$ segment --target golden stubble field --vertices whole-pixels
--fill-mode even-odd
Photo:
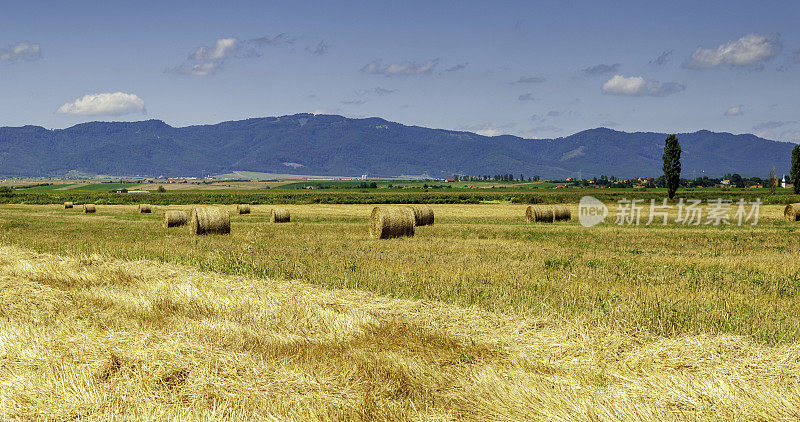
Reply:
[[[155,214],[137,214],[135,206],[100,206],[93,216],[55,206],[3,205],[0,209],[0,408],[5,418],[188,419],[490,420],[703,419],[744,420],[795,419],[800,416],[800,313],[798,297],[800,241],[793,224],[782,221],[782,206],[762,206],[761,221],[757,227],[620,227],[610,223],[586,229],[575,222],[546,225],[524,223],[524,205],[490,204],[482,205],[435,205],[436,225],[418,228],[416,237],[379,241],[368,238],[367,219],[372,205],[289,205],[292,223],[268,224],[270,206],[254,206],[252,215],[232,215],[232,234],[225,236],[192,237],[185,228],[165,229],[159,223],[165,207],[155,207]]]

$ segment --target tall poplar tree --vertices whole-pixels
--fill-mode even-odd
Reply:
[[[665,142],[663,158],[663,170],[669,199],[673,198],[679,186],[681,169],[680,157],[681,153],[681,147],[675,134],[671,134],[666,138]]]
[[[791,176],[791,183],[793,183],[793,189],[795,194],[800,194],[800,144],[794,147],[792,152],[791,163],[790,178]]]

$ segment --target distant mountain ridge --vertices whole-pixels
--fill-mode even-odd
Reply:
[[[558,139],[526,139],[509,135],[488,137],[469,132],[408,126],[378,118],[352,119],[335,115],[296,114],[287,116],[259,118],[177,128],[158,120],[131,122],[91,122],[76,125],[66,129],[50,130],[38,126],[0,127],[0,176],[20,177],[43,176],[63,176],[71,172],[125,176],[202,176],[242,171],[293,174],[390,177],[406,174],[426,174],[432,177],[445,177],[456,173],[476,175],[512,174],[548,178],[616,176],[623,178],[660,175],[665,134],[645,132],[629,133],[603,128],[591,129]],[[703,131],[677,134],[682,147],[683,177],[720,176],[726,173],[765,177],[774,164],[777,174],[787,173],[793,144],[768,140],[749,134],[739,135]]]

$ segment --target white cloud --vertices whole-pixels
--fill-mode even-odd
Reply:
[[[410,62],[400,62],[391,64],[384,66],[380,60],[375,60],[362,67],[361,71],[365,73],[382,75],[387,76],[403,76],[430,73],[438,63],[438,59],[433,59],[422,63]]]
[[[688,61],[684,63],[684,67],[694,69],[703,69],[729,65],[731,66],[748,67],[757,66],[777,55],[781,49],[781,44],[777,36],[767,35],[749,34],[737,40],[731,40],[715,48],[707,49],[700,47],[696,49]]]
[[[510,83],[515,84],[533,84],[542,83],[546,81],[547,79],[543,77],[522,77],[518,80]]]
[[[316,47],[313,51],[313,54],[318,55],[323,55],[327,53],[329,48],[329,47],[323,40],[318,43]]]
[[[222,63],[217,61],[204,61],[199,63],[185,63],[179,66],[173,68],[167,69],[167,72],[185,75],[205,76],[213,74],[220,70],[222,67]]]
[[[376,87],[373,92],[377,95],[380,96],[388,95],[397,91],[396,89],[388,89],[380,87]]]
[[[116,116],[135,113],[146,113],[144,102],[137,95],[119,92],[112,93],[88,94],[72,102],[63,105],[56,110],[56,114],[96,115],[105,115]]]
[[[507,134],[511,134],[511,131],[517,126],[516,122],[508,122],[510,123],[500,124],[488,123],[473,125],[464,125],[456,127],[455,130],[472,132],[479,135],[490,137]]]
[[[200,46],[190,57],[193,60],[220,60],[228,58],[234,55],[238,50],[240,46],[240,41],[235,38],[221,38],[223,39],[218,39],[213,47]]]
[[[743,105],[738,105],[729,108],[725,111],[724,116],[738,116],[744,113],[744,109]]]
[[[452,72],[464,69],[468,66],[468,63],[466,62],[464,63],[457,64],[446,69],[444,70],[447,72]]]
[[[479,135],[490,137],[499,136],[499,135],[503,135],[505,132],[501,130],[492,128],[487,129],[477,130],[474,132]]]
[[[286,34],[282,33],[274,37],[263,37],[247,40],[243,40],[233,37],[217,39],[212,46],[201,46],[189,55],[187,60],[179,66],[166,69],[165,72],[186,75],[205,76],[215,74],[223,68],[223,64],[229,59],[243,59],[260,57],[266,47],[294,43],[295,39],[289,39]],[[314,54],[324,54],[328,47],[323,41],[318,44]]]
[[[354,91],[355,94],[359,96],[374,95],[379,96],[383,96],[391,94],[397,91],[396,89],[389,89],[381,87],[377,87],[373,89],[359,89]]]
[[[800,130],[789,130],[781,133],[778,137],[779,140],[783,140],[795,143],[800,143]]]
[[[756,136],[779,141],[800,142],[800,131],[797,127],[797,121],[767,121],[754,125],[751,129]]]
[[[583,74],[588,76],[599,75],[603,75],[612,73],[616,73],[621,65],[618,63],[609,65],[605,64],[601,64],[583,69],[582,72]]]
[[[6,62],[8,63],[20,60],[27,61],[34,61],[42,58],[40,46],[39,44],[33,44],[26,42],[21,42],[0,50],[0,62]]]
[[[250,41],[260,46],[269,46],[278,45],[282,43],[289,44],[293,44],[295,40],[293,39],[289,39],[286,33],[281,33],[271,38],[267,36],[262,37],[253,39]]]
[[[328,109],[330,108],[320,108],[322,109],[317,109],[312,112],[312,114],[317,115],[338,115],[342,113],[342,110],[338,108]]]
[[[654,80],[647,80],[642,77],[627,77],[620,75],[615,75],[602,86],[602,93],[610,95],[639,96],[664,96],[676,93],[685,90],[685,85],[672,82],[661,83]]]
[[[550,133],[557,133],[562,131],[562,129],[553,125],[540,125],[542,126],[537,126],[530,129],[527,132],[531,134]]]
[[[757,132],[767,131],[777,129],[795,123],[792,121],[767,121],[755,125],[750,129]]]
[[[663,52],[655,59],[649,62],[650,64],[654,64],[660,66],[664,65],[668,63],[674,51],[675,50],[668,50]]]

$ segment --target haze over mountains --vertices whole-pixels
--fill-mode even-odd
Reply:
[[[335,115],[297,114],[176,128],[158,120],[134,122],[90,122],[59,130],[49,130],[38,126],[0,127],[0,176],[61,176],[78,173],[123,176],[202,176],[242,171],[320,175],[388,177],[426,174],[432,177],[448,177],[455,173],[474,175],[512,174],[547,178],[616,176],[621,178],[661,175],[664,133],[627,133],[604,128],[590,129],[559,139],[527,139],[508,135],[488,137],[469,132],[435,129],[404,125],[377,118],[353,119]],[[793,144],[768,140],[749,134],[716,133],[703,130],[678,135],[682,148],[683,177],[720,176],[726,173],[766,177],[773,164],[779,175],[787,172]]]

